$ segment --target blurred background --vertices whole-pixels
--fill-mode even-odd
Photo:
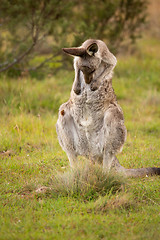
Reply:
[[[0,72],[5,72],[12,77],[26,75],[38,78],[42,78],[49,73],[53,74],[62,68],[71,69],[71,60],[62,54],[61,47],[80,46],[86,39],[91,38],[100,39],[105,41],[111,51],[115,54],[123,54],[138,52],[136,45],[136,40],[142,37],[144,38],[149,37],[159,39],[160,35],[159,0],[146,1],[144,0],[104,0],[100,1],[96,0],[76,0],[72,1],[58,0],[37,0],[33,1],[29,0],[16,0],[12,1],[8,0],[2,0],[0,8],[0,27],[1,31],[0,40]]]

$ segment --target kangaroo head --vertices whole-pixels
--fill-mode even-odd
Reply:
[[[78,71],[82,71],[84,75],[85,83],[90,84],[92,80],[99,77],[106,68],[110,69],[110,72],[115,66],[117,61],[115,57],[109,50],[104,42],[100,40],[99,40],[90,39],[85,41],[82,45],[83,46],[72,48],[63,48],[64,52],[70,55],[75,56],[75,70]]]

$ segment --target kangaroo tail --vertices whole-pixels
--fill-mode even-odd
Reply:
[[[117,158],[115,156],[112,167],[118,172],[119,172],[127,176],[128,177],[143,177],[155,175],[160,175],[160,168],[153,167],[147,168],[143,168],[131,169],[127,169],[120,165],[120,164]]]
[[[125,173],[127,177],[142,177],[156,175],[160,175],[160,168],[152,167],[148,168],[144,168],[130,169],[125,169]]]

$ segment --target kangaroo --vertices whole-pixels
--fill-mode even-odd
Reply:
[[[67,54],[74,56],[74,61],[75,77],[71,92],[70,99],[65,103],[60,106],[58,119],[57,121],[56,128],[59,142],[62,148],[66,153],[69,159],[71,167],[74,167],[77,161],[77,156],[83,156],[90,159],[91,161],[96,162],[97,161],[103,163],[103,167],[105,171],[110,171],[110,169],[114,169],[118,172],[123,174],[128,177],[141,177],[155,174],[160,175],[160,168],[150,168],[126,169],[121,165],[116,157],[117,153],[122,151],[123,146],[126,140],[127,132],[124,122],[123,112],[117,101],[112,85],[112,80],[113,70],[117,62],[116,58],[109,50],[104,42],[100,40],[88,39],[80,47],[74,48],[63,48],[63,51]]]

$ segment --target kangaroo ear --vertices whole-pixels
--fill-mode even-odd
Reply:
[[[94,55],[98,50],[98,45],[95,43],[93,43],[87,48],[86,52],[87,50],[87,52],[90,56],[94,56]]]
[[[74,47],[76,48],[64,48],[62,49],[65,53],[73,56],[77,56],[81,57],[86,53],[86,49],[81,47],[80,48],[76,47],[78,48]]]

